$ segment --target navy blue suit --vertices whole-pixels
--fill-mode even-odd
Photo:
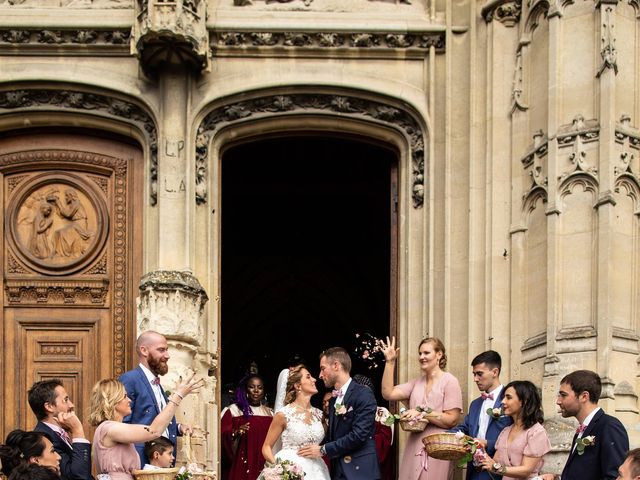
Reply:
[[[156,416],[160,413],[153,390],[150,383],[141,367],[139,365],[137,368],[124,373],[119,379],[125,387],[128,396],[131,400],[131,405],[132,413],[123,419],[124,423],[150,425]],[[175,417],[173,417],[168,427],[169,439],[174,444],[174,457],[176,453],[176,446],[178,430]],[[136,443],[135,447],[140,457],[142,466],[149,463],[144,451],[144,443]],[[163,395],[166,403],[168,401],[167,397],[162,388]]]
[[[336,398],[331,398],[330,405],[329,427],[324,445],[326,453],[331,460],[332,479],[359,480],[376,480],[380,479],[379,467],[374,438],[375,430],[375,417],[377,406],[375,397],[370,388],[357,384],[352,379],[341,404],[346,408],[347,412],[341,415],[336,415],[335,408]]]
[[[479,430],[479,421],[480,415],[488,415],[486,411],[481,411],[484,401],[481,396],[472,401],[469,408],[469,412],[465,417],[463,422],[451,431],[460,431],[472,437],[476,438]],[[495,443],[500,433],[504,428],[512,423],[511,417],[503,416],[498,419],[490,418],[485,437],[487,441],[487,445],[486,450],[487,454],[493,458],[495,455]],[[467,466],[467,480],[492,480],[488,472],[479,470],[470,462]],[[505,389],[502,388],[499,395],[495,400],[494,404],[494,408],[500,408]],[[502,477],[492,473],[494,479]]]
[[[573,447],[577,438],[577,433],[574,437],[572,444],[572,451],[569,455],[561,476],[562,480],[595,480],[606,479],[615,480],[618,476],[618,467],[624,462],[629,446],[628,434],[621,422],[615,417],[605,414],[603,410],[599,410],[594,416],[585,430],[582,437],[595,435],[595,443],[589,446],[585,446],[584,453],[580,456]]]
[[[61,457],[60,464],[61,480],[93,480],[91,473],[91,443],[77,442],[73,443],[72,448],[52,429],[40,420],[35,426],[34,431],[45,433],[51,440],[54,448]]]

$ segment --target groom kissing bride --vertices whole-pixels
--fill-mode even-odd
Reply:
[[[326,387],[335,389],[329,407],[330,412],[328,429],[325,433],[321,420],[321,412],[310,405],[310,399],[317,391],[315,380],[304,366],[300,365],[290,371],[286,389],[285,406],[276,413],[269,429],[262,451],[266,460],[271,463],[277,458],[289,460],[299,465],[305,472],[304,480],[378,480],[380,476],[374,440],[376,405],[375,396],[369,388],[356,383],[350,378],[351,360],[346,350],[338,346],[324,351],[320,357],[320,376]],[[280,436],[282,440],[282,449],[274,455],[271,449]],[[331,459],[331,478],[322,458],[325,454]]]

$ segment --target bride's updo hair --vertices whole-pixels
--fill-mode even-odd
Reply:
[[[287,405],[293,402],[296,398],[297,391],[299,390],[299,384],[301,381],[303,375],[302,372],[308,369],[302,364],[300,364],[291,368],[288,375],[287,384],[285,393],[284,404]]]

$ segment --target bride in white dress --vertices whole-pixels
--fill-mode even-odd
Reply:
[[[300,466],[305,473],[304,480],[330,480],[329,472],[322,458],[305,458],[298,455],[298,448],[309,445],[319,445],[325,435],[325,429],[322,422],[322,411],[310,405],[310,398],[318,392],[316,385],[316,380],[302,364],[290,370],[287,381],[284,406],[276,412],[262,448],[263,456],[267,462],[274,463],[276,458],[291,461]],[[274,455],[273,448],[279,438],[283,447]]]

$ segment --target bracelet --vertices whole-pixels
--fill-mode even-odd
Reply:
[[[168,402],[171,403],[175,404],[177,408],[180,404],[179,403],[171,399],[168,399]]]
[[[182,401],[184,398],[185,397],[178,392],[176,390],[174,393],[179,396]]]

